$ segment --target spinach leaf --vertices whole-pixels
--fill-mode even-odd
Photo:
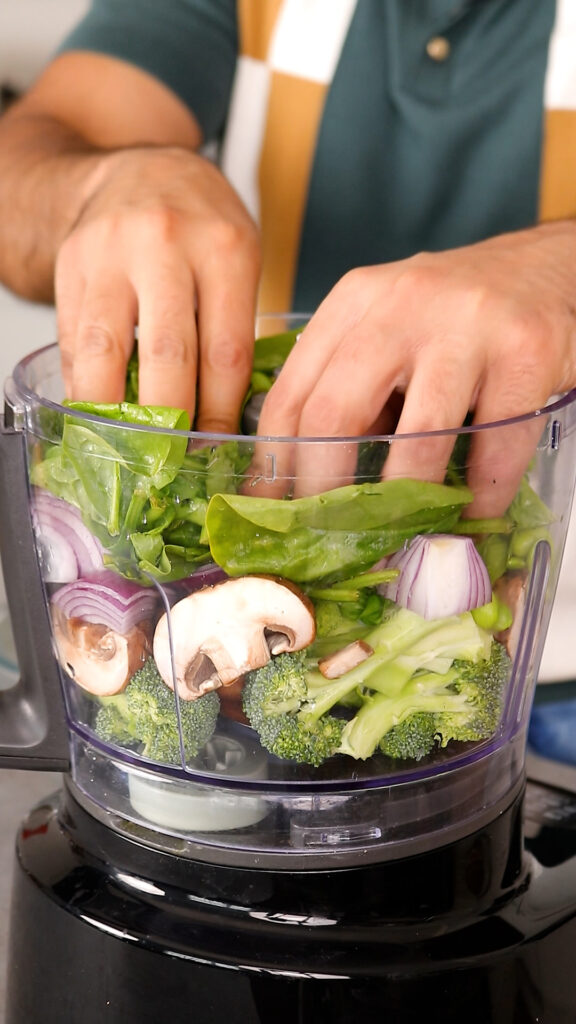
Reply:
[[[288,501],[235,494],[213,496],[208,506],[205,529],[213,559],[230,575],[264,572],[280,575],[296,582],[337,581],[370,568],[383,556],[399,549],[406,540],[419,533],[450,532],[460,516],[462,506],[471,501],[472,493],[466,488],[403,479],[358,485],[350,485],[314,496]]]
[[[255,342],[253,356],[253,372],[272,373],[280,368],[286,360],[296,341],[298,336],[304,329],[306,322],[283,333],[257,338]]]
[[[62,445],[74,451],[74,441],[69,438],[70,431],[76,423],[101,442],[106,442],[117,454],[117,458],[127,470],[149,481],[152,485],[160,488],[171,482],[181,466],[187,447],[186,431],[190,430],[190,420],[186,411],[167,407],[144,407],[127,403],[115,404],[96,404],[80,402],[66,402],[68,408],[100,417],[103,421],[95,432],[93,422],[66,417]],[[142,430],[124,430],[122,424],[146,428]]]
[[[504,516],[493,519],[462,519],[455,528],[455,532],[475,537],[476,546],[487,567],[492,584],[509,570],[524,570],[530,567],[536,545],[542,539],[553,545],[549,527],[553,521],[553,515],[531,486],[527,474],[523,477],[517,492]]]
[[[177,409],[131,406],[128,402],[115,406],[68,402],[69,413],[64,418],[61,442],[46,449],[44,456],[31,470],[31,481],[76,506],[81,512],[84,522],[105,548],[105,562],[127,577],[138,578],[144,571],[166,582],[188,576],[196,567],[210,560],[210,551],[202,534],[209,498],[216,491],[235,490],[251,457],[250,445],[240,447],[235,441],[212,444],[187,453],[189,437],[183,432],[190,425],[187,414]],[[91,420],[73,415],[76,411],[88,412],[100,419]],[[126,424],[163,429],[126,430]]]

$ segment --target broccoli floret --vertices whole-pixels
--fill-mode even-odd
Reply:
[[[376,746],[388,756],[401,759],[419,759],[429,753],[435,746],[444,747],[451,741],[479,741],[490,737],[497,728],[501,712],[503,695],[510,671],[510,660],[504,646],[496,641],[492,641],[489,658],[476,662],[455,660],[447,673],[417,673],[398,697],[390,698],[380,695],[368,698],[343,735],[341,750],[358,758],[370,757]],[[381,737],[374,744],[374,738],[379,732]]]
[[[365,638],[373,651],[360,664],[334,679],[326,678],[317,668],[311,667],[306,652],[279,655],[246,676],[243,694],[244,712],[265,748],[280,758],[317,765],[338,752],[361,760],[370,757],[378,747],[390,757],[420,759],[436,745],[445,746],[450,739],[477,740],[490,735],[496,728],[500,712],[502,691],[509,674],[509,660],[503,647],[475,623],[471,613],[430,621],[401,608]]]
[[[474,665],[464,662],[455,662],[454,667],[458,674],[453,686],[459,694],[465,696],[472,710],[466,722],[461,717],[453,723],[449,716],[443,716],[437,724],[440,745],[445,746],[451,739],[461,741],[474,741],[486,738],[493,734],[497,727],[501,716],[503,696],[511,672],[511,660],[504,645],[494,640],[491,646],[490,657]]]
[[[435,746],[437,741],[436,722],[438,717],[433,713],[420,711],[412,714],[400,724],[395,726],[380,740],[379,749],[387,756],[396,759],[403,759],[420,760],[431,752]]]
[[[346,724],[339,751],[357,759],[365,759],[371,756],[389,731],[402,723],[415,713],[426,712],[435,716],[446,714],[455,715],[468,710],[466,696],[457,692],[453,686],[457,672],[451,668],[447,673],[419,672],[405,685],[400,693],[392,696],[377,692],[367,692],[362,706],[352,720]]]
[[[135,749],[145,757],[165,764],[182,764],[176,700],[173,692],[166,686],[158,672],[154,661],[151,657],[134,675],[125,690],[116,696],[101,698],[94,726],[95,733],[104,741]],[[185,760],[195,757],[213,734],[220,707],[218,695],[211,691],[195,701],[179,701],[183,749]]]
[[[122,746],[131,745],[134,741],[134,731],[136,724],[126,706],[125,692],[112,697],[102,697],[98,699],[99,706],[97,711],[95,723],[95,730],[98,736],[107,743],[112,743]]]
[[[327,713],[310,728],[299,713],[308,696],[306,657],[304,651],[293,654],[283,653],[273,658],[265,666],[246,674],[243,691],[243,709],[251,725],[258,733],[263,747],[279,758],[317,766],[333,755],[339,744],[345,722]]]

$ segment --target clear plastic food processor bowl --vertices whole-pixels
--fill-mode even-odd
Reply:
[[[418,436],[322,439],[269,439],[255,435],[213,436],[141,421],[130,423],[63,406],[58,349],[51,345],[20,362],[6,391],[13,429],[24,437],[29,505],[19,515],[31,521],[51,641],[42,664],[56,658],[69,737],[70,783],[81,804],[114,828],[152,846],[219,863],[300,869],[373,862],[426,850],[468,834],[508,807],[523,785],[527,721],[568,525],[576,462],[576,400],[572,393],[527,416],[498,423]],[[417,696],[456,668],[452,651],[429,644],[382,647],[393,621],[404,621],[423,638],[448,619],[468,624],[485,645],[470,656],[480,671],[496,644],[508,658],[496,709],[480,738],[451,739],[440,709],[430,751],[404,758],[379,739],[367,757],[339,751],[343,741],[328,742],[303,762],[289,740],[276,749],[270,731],[262,743],[245,691],[254,676],[288,664],[300,681],[279,697],[275,712],[291,715],[291,728],[318,729],[318,703],[333,686],[341,696],[327,704],[331,727],[341,736],[356,715],[381,702],[389,730],[419,711],[431,729],[433,705]],[[432,538],[470,538],[489,575],[489,593],[469,597],[474,609],[450,605],[462,584],[437,562],[425,563]],[[426,538],[419,566],[405,557],[413,538]],[[431,619],[413,602],[418,587],[429,591]],[[156,673],[138,692],[137,672]],[[399,585],[407,571],[414,572],[414,587]],[[483,501],[481,521],[475,515],[476,499]],[[517,454],[527,451],[523,476]],[[453,681],[449,701],[459,692]]]

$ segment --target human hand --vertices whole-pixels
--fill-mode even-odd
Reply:
[[[352,270],[334,287],[307,326],[264,403],[257,433],[263,436],[340,437],[395,432],[400,435],[460,428],[471,409],[474,424],[495,422],[539,409],[553,395],[576,386],[576,319],[574,270],[576,251],[576,224],[564,222],[497,237],[465,248],[438,253],[423,253],[401,262]],[[509,504],[534,450],[542,427],[537,417],[513,426],[476,433],[471,454],[468,481],[476,497],[470,511],[477,516],[500,514]],[[452,434],[391,442],[384,475],[442,481],[454,439]],[[299,494],[322,490],[327,479],[326,448],[321,445],[303,445],[295,457],[293,447],[277,445],[278,476],[296,474]],[[330,477],[347,483],[353,473],[353,446],[342,445],[330,454]],[[398,422],[391,421],[391,404],[400,391],[405,396]]]
[[[81,213],[58,253],[55,282],[63,376],[68,398],[112,403],[123,400],[126,364],[134,345],[134,328],[138,326],[139,364],[139,401],[143,404],[169,405],[188,409],[200,430],[219,432],[236,431],[242,401],[251,375],[255,301],[259,275],[259,246],[256,228],[235,192],[212,163],[184,148],[134,147],[104,155]]]

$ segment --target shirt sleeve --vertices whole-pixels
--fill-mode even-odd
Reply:
[[[235,0],[93,0],[90,10],[58,47],[58,54],[71,51],[87,51],[105,54],[127,61],[155,76],[179,96],[194,114],[203,129],[205,142],[219,137],[225,123],[236,65],[238,46],[238,36]]]

